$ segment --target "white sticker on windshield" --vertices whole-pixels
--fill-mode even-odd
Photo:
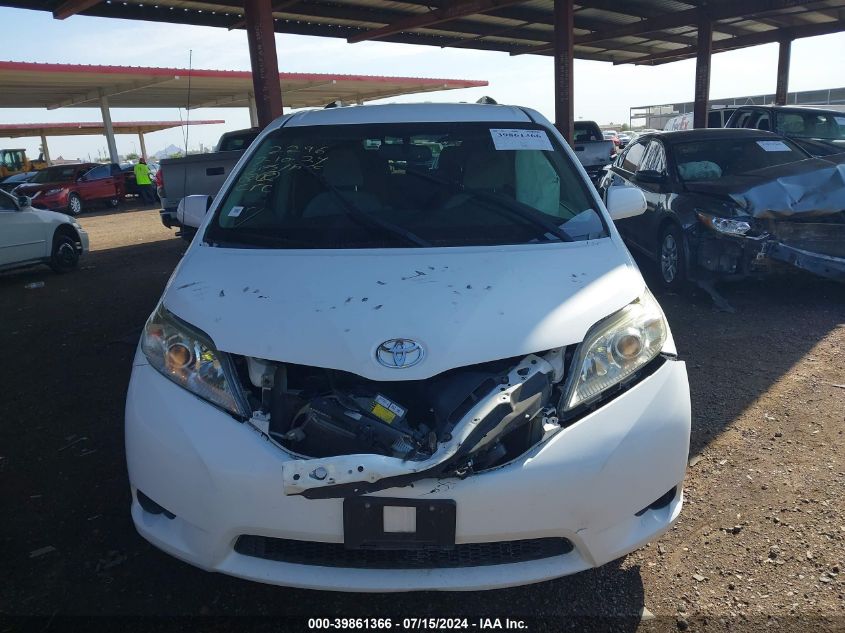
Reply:
[[[838,116],[834,116],[834,118],[837,124],[841,126],[845,126],[845,117]]]
[[[776,140],[773,141],[765,140],[763,141],[757,141],[757,144],[765,151],[770,152],[774,152],[791,151],[791,148],[782,141]]]
[[[227,213],[228,217],[239,217],[242,212],[244,208],[243,206],[235,206],[230,209],[231,210]]]
[[[490,129],[491,136],[496,150],[532,150],[555,151],[545,131],[532,129]]]

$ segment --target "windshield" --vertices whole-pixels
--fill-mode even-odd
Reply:
[[[39,183],[66,182],[73,182],[79,166],[75,165],[65,166],[51,167],[40,171],[34,176],[30,182]]]
[[[585,240],[608,236],[607,230],[579,173],[545,131],[531,125],[463,123],[404,123],[281,128],[265,138],[226,194],[206,233],[206,241],[233,246],[276,248],[370,248],[516,244],[533,242]]]
[[[777,129],[785,135],[792,137],[831,140],[845,140],[845,113],[837,114],[826,112],[777,112]]]
[[[728,176],[733,176],[764,168],[806,159],[807,155],[790,142],[776,137],[770,138],[741,138],[706,140],[674,144],[674,154],[679,178],[683,181],[692,181],[713,180]]]

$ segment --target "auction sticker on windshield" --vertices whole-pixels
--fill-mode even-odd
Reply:
[[[490,129],[491,134],[494,144],[496,150],[532,150],[555,151],[546,133],[544,130],[524,129]]]
[[[771,152],[792,151],[789,146],[782,141],[777,140],[773,141],[765,140],[763,141],[757,141],[757,143],[763,150],[767,152]]]

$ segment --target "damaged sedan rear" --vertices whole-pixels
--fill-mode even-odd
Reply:
[[[649,204],[645,214],[618,222],[618,229],[629,244],[656,260],[663,284],[673,290],[690,280],[705,283],[720,280],[737,280],[767,274],[784,263],[830,279],[845,280],[845,154],[813,159],[791,140],[764,131],[739,129],[707,129],[664,133],[644,136],[616,160],[599,186],[605,195],[614,188],[632,186],[642,190]]]
[[[685,367],[677,355],[668,325],[609,219],[643,212],[642,194],[625,191],[604,209],[574,156],[553,127],[535,111],[512,107],[464,104],[371,106],[296,113],[274,123],[256,140],[218,195],[144,330],[135,361],[126,407],[126,440],[134,522],[141,535],[165,551],[202,568],[280,585],[354,591],[483,589],[535,582],[595,567],[624,555],[668,529],[680,513],[690,428],[690,403]]]

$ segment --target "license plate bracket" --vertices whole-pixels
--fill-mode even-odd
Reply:
[[[348,549],[395,550],[423,550],[428,549],[449,550],[455,547],[456,511],[456,504],[454,500],[417,500],[398,498],[372,497],[352,497],[344,500],[343,509],[344,545]],[[415,531],[385,531],[385,511],[386,507],[390,508],[411,509],[415,512]]]

